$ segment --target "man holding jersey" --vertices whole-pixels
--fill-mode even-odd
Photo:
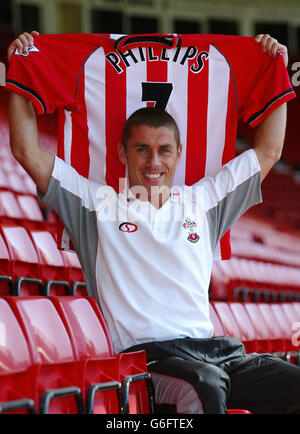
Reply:
[[[244,408],[257,413],[296,412],[300,410],[300,368],[269,354],[246,354],[240,341],[231,337],[212,337],[213,328],[209,318],[208,290],[215,246],[234,221],[250,207],[261,201],[261,182],[281,156],[286,126],[286,100],[267,116],[257,129],[253,147],[225,165],[214,178],[203,178],[187,191],[172,186],[173,177],[182,152],[178,128],[174,120],[167,112],[154,108],[144,108],[133,113],[126,122],[118,149],[120,161],[127,166],[128,188],[118,194],[111,189],[105,191],[117,210],[115,217],[105,219],[101,213],[107,205],[107,198],[98,184],[80,176],[72,167],[39,146],[35,115],[31,103],[16,93],[10,93],[9,114],[12,153],[33,179],[37,186],[40,198],[51,206],[58,213],[73,242],[82,265],[90,295],[96,298],[101,306],[116,352],[145,349],[150,370],[157,378],[178,379],[192,386],[195,393],[193,406],[184,408],[186,412],[226,413],[228,408]],[[269,55],[276,57],[278,50],[287,66],[287,49],[268,35],[258,35],[256,40]],[[23,33],[8,49],[9,57],[16,48],[26,51],[33,42],[34,34]],[[126,219],[122,213],[125,207]]]

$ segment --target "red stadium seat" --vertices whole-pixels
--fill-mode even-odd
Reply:
[[[0,173],[0,190],[2,191],[6,191],[10,190],[10,184],[7,178],[6,173],[3,169],[4,168],[1,168]]]
[[[35,400],[35,392],[34,369],[31,369],[32,359],[30,351],[22,330],[12,310],[7,302],[4,298],[0,298],[0,395],[0,412],[27,413],[36,413]]]
[[[297,313],[298,319],[299,322],[300,320],[300,302],[293,302],[293,307]]]
[[[69,283],[67,280],[67,269],[60,251],[58,249],[55,240],[50,232],[42,230],[33,230],[28,232],[31,236],[35,247],[38,253],[41,266],[41,278],[44,283],[43,294],[47,296],[50,295],[65,295],[70,293]]]
[[[1,356],[0,371],[1,374],[25,369],[31,365],[32,361],[32,356],[20,325],[17,320],[11,308],[4,297],[0,297],[0,316],[1,320],[0,325],[0,352]]]
[[[20,173],[16,172],[18,171],[15,171],[7,173],[7,177],[12,191],[18,194],[28,194],[30,193],[29,189],[23,179],[23,178]]]
[[[17,224],[22,225],[24,221],[24,215],[22,210],[13,192],[7,191],[2,191],[0,194],[0,220],[2,224]]]
[[[53,304],[49,298],[43,297],[8,297],[6,298],[21,324],[33,355],[33,361],[36,363],[50,363],[72,361],[76,359],[77,354],[76,349],[74,349],[64,325]]]
[[[26,186],[29,195],[30,193],[32,196],[36,196],[37,191],[36,189],[36,185],[30,176],[25,172],[22,177],[22,179]]]
[[[89,297],[51,297],[51,301],[53,302],[56,309],[59,313],[69,334],[77,355],[78,359],[95,358],[100,357],[105,358],[114,356],[113,350],[106,325],[104,322],[102,315],[94,299]]]
[[[31,353],[33,362],[37,364],[37,392],[39,399],[40,413],[77,413],[83,412],[83,401],[81,389],[82,383],[82,367],[80,363],[76,362],[76,351],[73,347],[63,323],[52,302],[47,297],[8,297],[6,298],[19,322],[23,330]]]
[[[216,301],[211,303],[214,307],[222,325],[225,333],[225,335],[236,337],[238,339],[243,343],[247,352],[253,351],[254,344],[253,340],[254,336],[249,329],[249,331],[244,328],[240,328],[239,324],[236,320],[234,315],[230,308],[228,303],[219,301]]]
[[[11,276],[12,276],[12,266],[11,261],[7,247],[5,243],[1,234],[0,235],[0,296],[7,295],[9,295],[13,293],[13,280]]]
[[[212,304],[213,303],[210,303],[209,308],[210,319],[212,323],[214,328],[213,331],[213,336],[224,336],[225,334],[225,330],[224,332],[223,326],[218,315],[217,314]]]
[[[148,400],[152,398],[149,388],[149,375],[147,372],[146,360],[144,351],[135,353],[126,353],[115,356],[107,328],[98,305],[94,299],[90,297],[76,297],[68,296],[64,297],[50,297],[63,320],[80,359],[95,358],[101,359],[109,357],[117,357],[119,362],[119,377],[114,380],[118,380],[125,384],[125,393],[128,401],[126,411],[133,413],[145,413],[150,411]],[[107,374],[112,377],[112,373],[108,369]],[[141,381],[135,382],[140,379]]]
[[[272,303],[270,306],[274,315],[276,319],[280,325],[283,332],[283,337],[285,341],[287,356],[288,360],[294,362],[294,363],[299,361],[299,346],[293,337],[296,330],[292,328],[295,323],[293,315],[287,315],[284,309],[283,304],[285,303]],[[299,324],[300,327],[300,321]]]
[[[116,414],[122,412],[123,398],[121,382],[119,380],[119,361],[117,357],[108,357],[110,358],[96,359],[86,359],[84,363],[84,378],[83,389],[85,392],[85,397],[86,401],[85,405],[87,414]]]
[[[262,314],[270,330],[273,330],[271,335],[273,340],[273,348],[276,341],[277,349],[274,351],[281,352],[285,352],[289,350],[289,337],[286,332],[287,328],[283,326],[276,316],[273,309],[272,310],[271,304],[267,303],[258,303],[258,307]]]
[[[77,254],[74,252],[61,251],[62,255],[64,259],[65,265],[67,268],[67,279],[69,283],[70,281],[72,295],[84,296],[88,295],[85,280],[81,266]]]
[[[243,304],[239,302],[229,302],[228,305],[234,316],[239,326],[242,331],[244,336],[246,336],[249,343],[247,349],[248,352],[258,352],[256,353],[264,352],[267,344],[265,340],[261,340],[257,335],[256,330]]]
[[[0,191],[0,213],[1,223],[18,224],[22,224],[24,219],[24,215],[22,210],[17,200],[15,194],[10,191]]]
[[[245,308],[249,316],[255,330],[257,340],[263,345],[260,352],[278,352],[278,341],[274,334],[272,330],[270,330],[268,325],[264,317],[258,307],[257,303],[244,303]]]
[[[275,301],[274,298],[281,299],[294,298],[300,294],[299,282],[300,276],[299,267],[274,264],[246,259],[232,258],[230,261],[216,262],[213,267],[211,283],[212,299],[222,299],[238,301]]]
[[[15,288],[14,289],[14,295],[39,295],[42,291],[42,282],[40,278],[40,261],[36,250],[25,228],[17,226],[3,226],[0,227],[0,231],[6,243],[11,260],[11,274],[14,281]]]
[[[44,220],[42,212],[38,202],[36,198],[30,195],[19,195],[16,199],[22,211],[24,218],[24,225],[29,229],[36,229],[41,228],[44,224]]]

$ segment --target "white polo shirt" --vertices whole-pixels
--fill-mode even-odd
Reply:
[[[102,186],[82,177],[70,166],[57,157],[47,193],[40,199],[47,203],[58,213],[71,237],[82,265],[86,280],[89,294],[98,301],[109,329],[115,352],[119,352],[134,345],[152,341],[159,341],[186,337],[205,338],[212,336],[213,328],[209,318],[209,300],[208,295],[214,248],[222,236],[239,216],[251,206],[261,201],[260,168],[255,151],[249,150],[225,165],[215,178],[204,178],[192,187],[174,187],[171,195],[161,208],[157,209],[148,202],[144,202],[126,194],[118,194],[108,186]]]

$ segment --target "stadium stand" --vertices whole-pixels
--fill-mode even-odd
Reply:
[[[38,200],[32,180],[13,158],[8,147],[9,137],[6,112],[7,96],[0,87],[0,348],[0,412],[27,413],[142,413],[161,412],[158,405],[154,407],[154,395],[163,397],[163,391],[154,376],[155,393],[147,367],[144,352],[114,355],[110,338],[99,307],[94,300],[88,297],[83,274],[77,254],[58,251],[55,240],[57,216]],[[263,184],[263,204],[253,208],[234,225],[231,231],[232,260],[214,263],[210,291],[210,314],[214,327],[214,336],[227,335],[238,337],[244,344],[247,352],[271,352],[291,363],[299,364],[300,326],[300,184],[295,175],[300,163],[296,132],[298,103],[297,97],[290,105],[286,145],[284,153],[285,166],[275,168]],[[41,144],[52,152],[56,151],[55,136],[57,125],[56,116],[47,116],[38,120]],[[239,134],[251,142],[251,134],[242,126]],[[181,412],[182,408],[176,407],[178,397],[173,396],[173,411]],[[250,413],[246,410],[230,410],[231,413]]]

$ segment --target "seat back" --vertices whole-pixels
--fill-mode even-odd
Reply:
[[[221,322],[212,304],[210,302],[209,307],[209,311],[210,319],[213,325],[213,336],[221,336],[225,335],[225,333]]]
[[[282,302],[284,303],[280,303],[281,308],[285,314],[289,319],[291,323],[298,322],[300,322],[300,314],[298,314],[297,310],[295,307],[295,303],[293,302]]]
[[[300,302],[293,302],[293,307],[297,313],[298,319],[299,322],[300,320]]]
[[[0,235],[0,276],[1,274],[0,281],[0,296],[9,295],[10,293],[11,287],[8,281],[11,279],[11,283],[12,281],[11,277],[12,273],[12,265],[10,256],[7,247],[1,234]],[[3,276],[7,276],[7,280],[5,277]]]
[[[59,280],[59,278],[64,278],[66,275],[65,269],[65,265],[61,254],[57,247],[57,245],[52,234],[47,231],[33,230],[29,232],[34,242],[34,244],[40,256],[43,265],[44,275],[43,277],[46,278]]]
[[[28,233],[24,227],[16,226],[2,226],[1,231],[2,235],[6,242],[10,256],[13,262],[13,271],[14,277],[20,276],[27,277],[39,277],[40,273],[40,265],[38,255],[36,250],[32,242]]]
[[[35,363],[45,363],[68,362],[76,360],[76,353],[72,345],[66,329],[60,317],[53,304],[49,298],[31,296],[29,297],[8,297],[6,298],[23,328],[28,344],[31,349]]]
[[[36,198],[30,195],[21,195],[17,197],[17,199],[18,203],[22,211],[25,218],[31,221],[39,222],[43,222],[43,215]]]
[[[70,336],[79,358],[86,361],[84,375],[84,388],[88,391],[87,398],[88,411],[95,413],[118,413],[119,409],[118,390],[115,388],[107,390],[94,388],[94,392],[92,392],[94,385],[99,383],[116,382],[120,382],[120,365],[119,360],[114,354],[108,331],[99,308],[95,300],[89,297],[67,296],[54,296],[50,298],[61,317]]]
[[[77,255],[75,252],[73,252],[61,251],[66,266],[68,269],[68,280],[71,282],[84,282],[85,279],[83,273],[81,265]]]
[[[228,303],[219,301],[212,302],[212,303],[223,327],[224,331],[226,335],[235,337],[238,339],[242,340],[242,341],[246,339],[246,338],[243,334],[238,324],[235,319],[233,314],[230,309]]]
[[[109,377],[118,381],[123,381],[125,377],[139,374],[147,372],[146,358],[144,352],[128,353],[115,356],[107,327],[105,323],[101,312],[96,301],[90,297],[64,296],[58,297],[50,297],[54,305],[61,316],[72,340],[80,359],[92,360],[90,358],[106,360],[111,359],[111,363],[105,361],[107,368],[106,372],[103,371],[101,365],[97,367],[97,363],[88,362],[86,368],[86,381],[90,382],[89,378]],[[131,413],[140,412],[149,412],[147,387],[145,381],[140,381],[130,386],[129,395],[129,399],[130,403],[129,408]],[[95,408],[95,412],[100,411],[106,408],[105,412],[111,412],[103,401],[104,397],[98,396],[98,403]],[[91,370],[99,369],[97,374],[91,374]],[[113,391],[111,396],[115,396],[116,391]],[[115,407],[117,402],[113,398],[114,405]]]
[[[257,303],[258,307],[265,319],[268,326],[272,331],[272,337],[275,339],[281,339],[286,336],[286,330],[278,320],[273,309],[272,310],[271,304],[265,303]]]
[[[88,357],[104,358],[113,356],[113,350],[108,331],[100,310],[95,300],[90,297],[62,296],[58,297],[50,297],[60,315],[68,331],[79,358],[84,359]]]
[[[15,218],[16,220],[15,224],[19,220],[21,221],[24,217],[24,215],[20,206],[15,196],[12,192],[7,191],[3,191],[1,192],[0,193],[0,214],[2,221],[4,217],[14,220]]]
[[[247,340],[253,340],[256,338],[255,331],[254,327],[247,313],[243,304],[239,302],[230,302],[229,305],[230,309],[232,312],[237,322],[239,327],[242,331],[243,337],[244,335]]]
[[[258,339],[265,340],[269,340],[271,336],[269,328],[265,320],[256,303],[246,302],[248,303],[244,303],[245,308],[249,316],[255,330],[256,338]]]
[[[43,295],[67,295],[69,292],[69,282],[66,281],[68,272],[67,267],[66,267],[61,253],[58,249],[54,238],[52,234],[45,230],[32,230],[28,232],[31,236],[34,244],[38,253],[41,265],[41,278],[45,281],[44,287],[46,288]]]
[[[293,321],[293,316],[289,317],[284,310],[283,307],[282,303],[272,303],[270,306],[274,315],[276,319],[280,325],[283,332],[283,337],[286,341],[287,346],[287,350],[294,350],[293,343],[293,336],[294,332],[293,327],[294,319]]]
[[[31,369],[32,357],[26,340],[20,325],[10,306],[4,298],[0,298],[0,402],[5,403],[19,402],[17,400],[35,399],[35,382],[31,375]],[[29,410],[16,410],[16,406],[15,409],[10,411],[14,413],[27,413]]]
[[[28,194],[29,190],[25,182],[24,181],[23,177],[19,171],[15,170],[16,171],[12,171],[8,172],[7,176],[10,186],[11,190],[19,194]]]
[[[49,398],[49,405],[44,405],[40,407],[48,410],[40,410],[49,413],[77,413],[80,407],[77,400],[79,396],[82,401],[81,392],[82,379],[80,367],[78,364],[75,350],[73,348],[66,329],[59,315],[50,299],[46,297],[31,297],[6,297],[9,303],[23,328],[28,344],[33,354],[33,360],[37,367],[36,393],[39,398],[39,403],[41,404],[46,393]],[[73,392],[61,395],[61,392],[67,389]],[[58,392],[57,397],[53,398],[49,389],[54,393]]]
[[[4,298],[0,298],[0,375],[11,371],[22,370],[28,368],[32,361],[32,357],[30,353],[28,345],[21,327],[13,311],[10,306]]]

